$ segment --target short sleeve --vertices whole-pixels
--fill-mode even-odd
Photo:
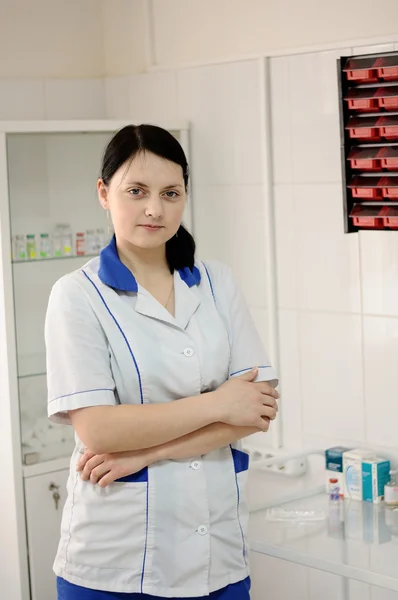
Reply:
[[[115,385],[112,375],[107,341],[100,323],[83,289],[71,276],[66,276],[55,284],[50,294],[45,323],[45,332],[48,398],[48,415],[51,420],[60,423],[70,423],[68,411],[80,408],[103,405],[115,405]]]
[[[259,373],[256,381],[269,381],[275,388],[278,384],[278,379],[261,340],[243,294],[232,272],[228,267],[215,263],[215,268],[208,268],[209,275],[212,280],[212,285],[216,304],[226,317],[228,325],[231,346],[230,377],[242,375],[254,367],[258,367]]]

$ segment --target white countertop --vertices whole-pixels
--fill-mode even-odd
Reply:
[[[267,521],[267,509],[264,508],[251,513],[249,536],[251,549],[253,551],[332,573],[391,590],[398,591],[398,511],[393,511],[382,504],[378,505],[350,500],[330,502],[327,493],[317,493],[310,492],[316,490],[315,486],[308,487],[306,495],[300,488],[298,479],[293,485],[288,502],[269,498],[263,505],[290,509],[315,511],[324,514],[324,521],[301,523],[294,522],[284,523]],[[257,474],[252,479],[250,494],[252,497],[261,475]],[[268,491],[275,487],[267,484]],[[295,493],[298,500],[291,500]]]

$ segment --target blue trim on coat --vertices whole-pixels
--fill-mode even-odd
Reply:
[[[245,452],[231,447],[232,454],[234,465],[235,473],[237,474],[243,471],[248,470],[249,466],[249,455]]]
[[[136,360],[126,336],[123,331],[120,325],[111,311],[101,293],[98,288],[95,284],[90,278],[84,270],[81,270],[85,276],[91,283],[94,287],[99,295],[104,305],[121,333],[128,348],[136,369],[139,383],[140,395],[140,399],[142,405],[143,403],[143,399],[142,382],[140,372]],[[149,483],[147,484],[146,497],[146,531],[144,552],[142,569],[141,590],[142,590],[145,568],[148,538],[148,505]],[[147,481],[148,482],[148,469],[147,471]]]
[[[134,276],[127,266],[122,263],[117,252],[116,238],[114,235],[107,246],[100,251],[100,264],[98,272],[98,276],[103,283],[111,288],[126,292],[138,292],[138,284]],[[182,280],[190,287],[200,284],[201,276],[199,269],[194,266],[192,272],[187,266],[178,271]]]
[[[115,482],[132,483],[148,482],[148,469],[146,466],[145,468],[137,472],[115,480]]]

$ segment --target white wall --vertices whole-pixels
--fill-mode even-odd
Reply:
[[[109,76],[127,75],[145,71],[147,60],[147,37],[145,4],[148,0],[101,0],[102,4],[103,37],[104,51],[104,73]]]
[[[146,49],[144,0],[33,0],[2,0],[0,4],[0,79],[87,79],[99,78],[105,75],[120,75],[144,71],[146,64]]]
[[[363,232],[347,235],[343,234],[342,191],[339,142],[339,126],[336,60],[340,53],[331,51],[271,59],[272,118],[273,123],[274,197],[276,213],[276,226],[281,368],[285,441],[294,447],[327,447],[338,442],[350,445],[367,445],[394,450],[397,444],[396,425],[398,418],[396,391],[398,384],[398,239],[396,234],[388,232]],[[341,54],[360,53],[395,50],[392,44],[377,47],[347,48]]]
[[[104,58],[101,4],[96,0],[35,0],[31,3],[27,0],[3,0],[0,4],[0,78],[70,78],[101,77],[104,71]]]
[[[155,65],[177,65],[236,57],[243,54],[264,53],[274,50],[356,39],[362,39],[393,34],[397,32],[398,4],[395,0],[332,0],[203,0],[199,2],[192,0],[147,0],[153,6],[153,42]]]

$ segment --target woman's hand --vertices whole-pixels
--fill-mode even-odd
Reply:
[[[156,458],[152,450],[143,450],[127,452],[98,455],[87,449],[79,460],[77,464],[76,470],[81,472],[81,478],[84,482],[90,480],[92,484],[97,484],[101,487],[105,487],[119,478],[127,476],[138,472],[144,468],[155,462]]]
[[[236,426],[241,426],[256,427],[263,431],[267,431],[269,426],[269,421],[275,419],[278,411],[277,399],[279,398],[279,393],[267,382],[254,382],[259,370],[255,368],[239,377],[232,378],[222,385],[213,393],[215,396],[215,401],[219,403],[220,413],[222,416],[222,422]]]

